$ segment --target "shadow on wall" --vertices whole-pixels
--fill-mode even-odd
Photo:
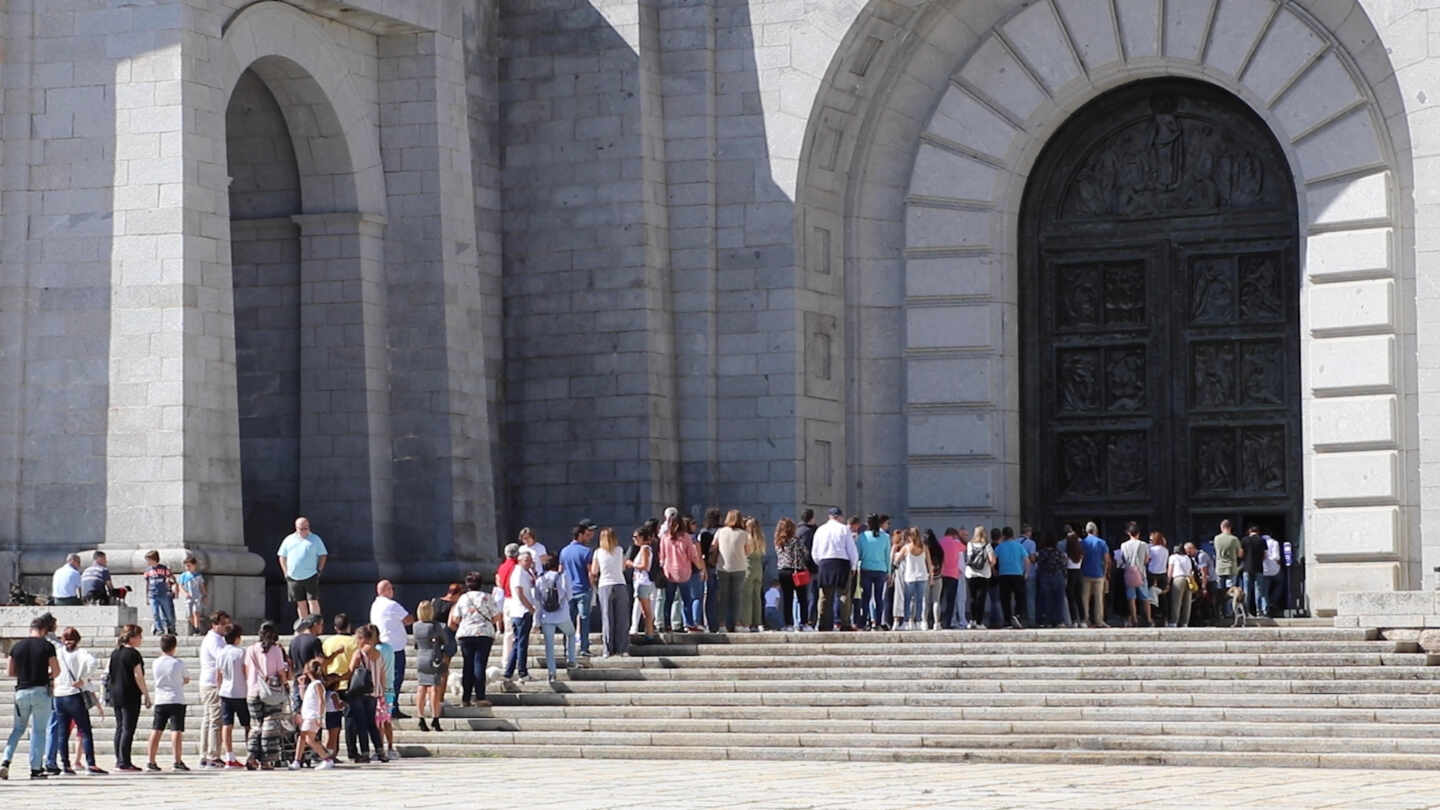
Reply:
[[[550,2],[503,0],[501,65],[504,214],[505,466],[509,489],[504,540],[529,524],[552,549],[568,541],[570,526],[583,516],[627,530],[672,504],[734,505],[757,512],[768,533],[793,497],[796,297],[793,202],[773,180],[749,3],[672,3],[657,11],[635,0]]]

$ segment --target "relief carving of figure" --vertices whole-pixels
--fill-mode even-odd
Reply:
[[[1099,447],[1094,438],[1083,434],[1066,436],[1059,441],[1060,461],[1060,490],[1063,496],[1076,496],[1097,495],[1101,493]]]
[[[1232,488],[1231,447],[1227,431],[1204,431],[1196,434],[1195,452],[1196,456],[1196,482],[1198,491],[1224,491]]]
[[[1149,137],[1149,159],[1148,186],[1163,191],[1175,190],[1184,174],[1185,152],[1183,127],[1176,114],[1176,98],[1166,95],[1157,95],[1151,99],[1152,118]]]
[[[1095,410],[1099,408],[1098,358],[1094,352],[1068,352],[1062,358],[1060,372],[1060,407],[1062,411],[1086,411]]]

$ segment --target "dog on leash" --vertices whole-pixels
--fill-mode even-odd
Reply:
[[[1230,587],[1226,591],[1231,603],[1234,620],[1231,627],[1246,627],[1248,617],[1245,605],[1246,601],[1244,589],[1240,587]]]

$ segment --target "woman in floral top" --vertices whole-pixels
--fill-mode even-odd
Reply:
[[[1066,597],[1067,559],[1065,553],[1053,537],[1040,539],[1037,557],[1037,609],[1039,625],[1049,627],[1061,625],[1063,621],[1062,611]]]
[[[465,575],[466,592],[455,602],[449,613],[448,625],[455,633],[462,657],[462,705],[468,707],[473,705],[490,706],[486,696],[486,671],[500,616],[493,598],[485,589],[485,577],[478,572],[471,571]],[[478,696],[476,703],[472,703],[472,693]]]
[[[808,553],[803,542],[797,537],[796,524],[791,518],[780,518],[776,528],[774,542],[777,553],[777,565],[781,589],[781,603],[784,631],[794,630],[793,615],[797,593],[801,627],[809,625],[808,595],[806,585],[795,585],[794,577],[797,572],[804,572],[808,576]]]

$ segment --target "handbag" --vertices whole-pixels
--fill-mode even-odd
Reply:
[[[1126,587],[1135,588],[1143,586],[1145,582],[1144,576],[1140,569],[1132,565],[1127,565],[1124,570],[1124,583]]]
[[[368,696],[374,693],[374,678],[368,663],[363,663],[350,674],[350,682],[346,697]]]
[[[792,581],[795,587],[800,587],[808,586],[811,582],[811,573],[805,569],[796,569],[792,571]]]

